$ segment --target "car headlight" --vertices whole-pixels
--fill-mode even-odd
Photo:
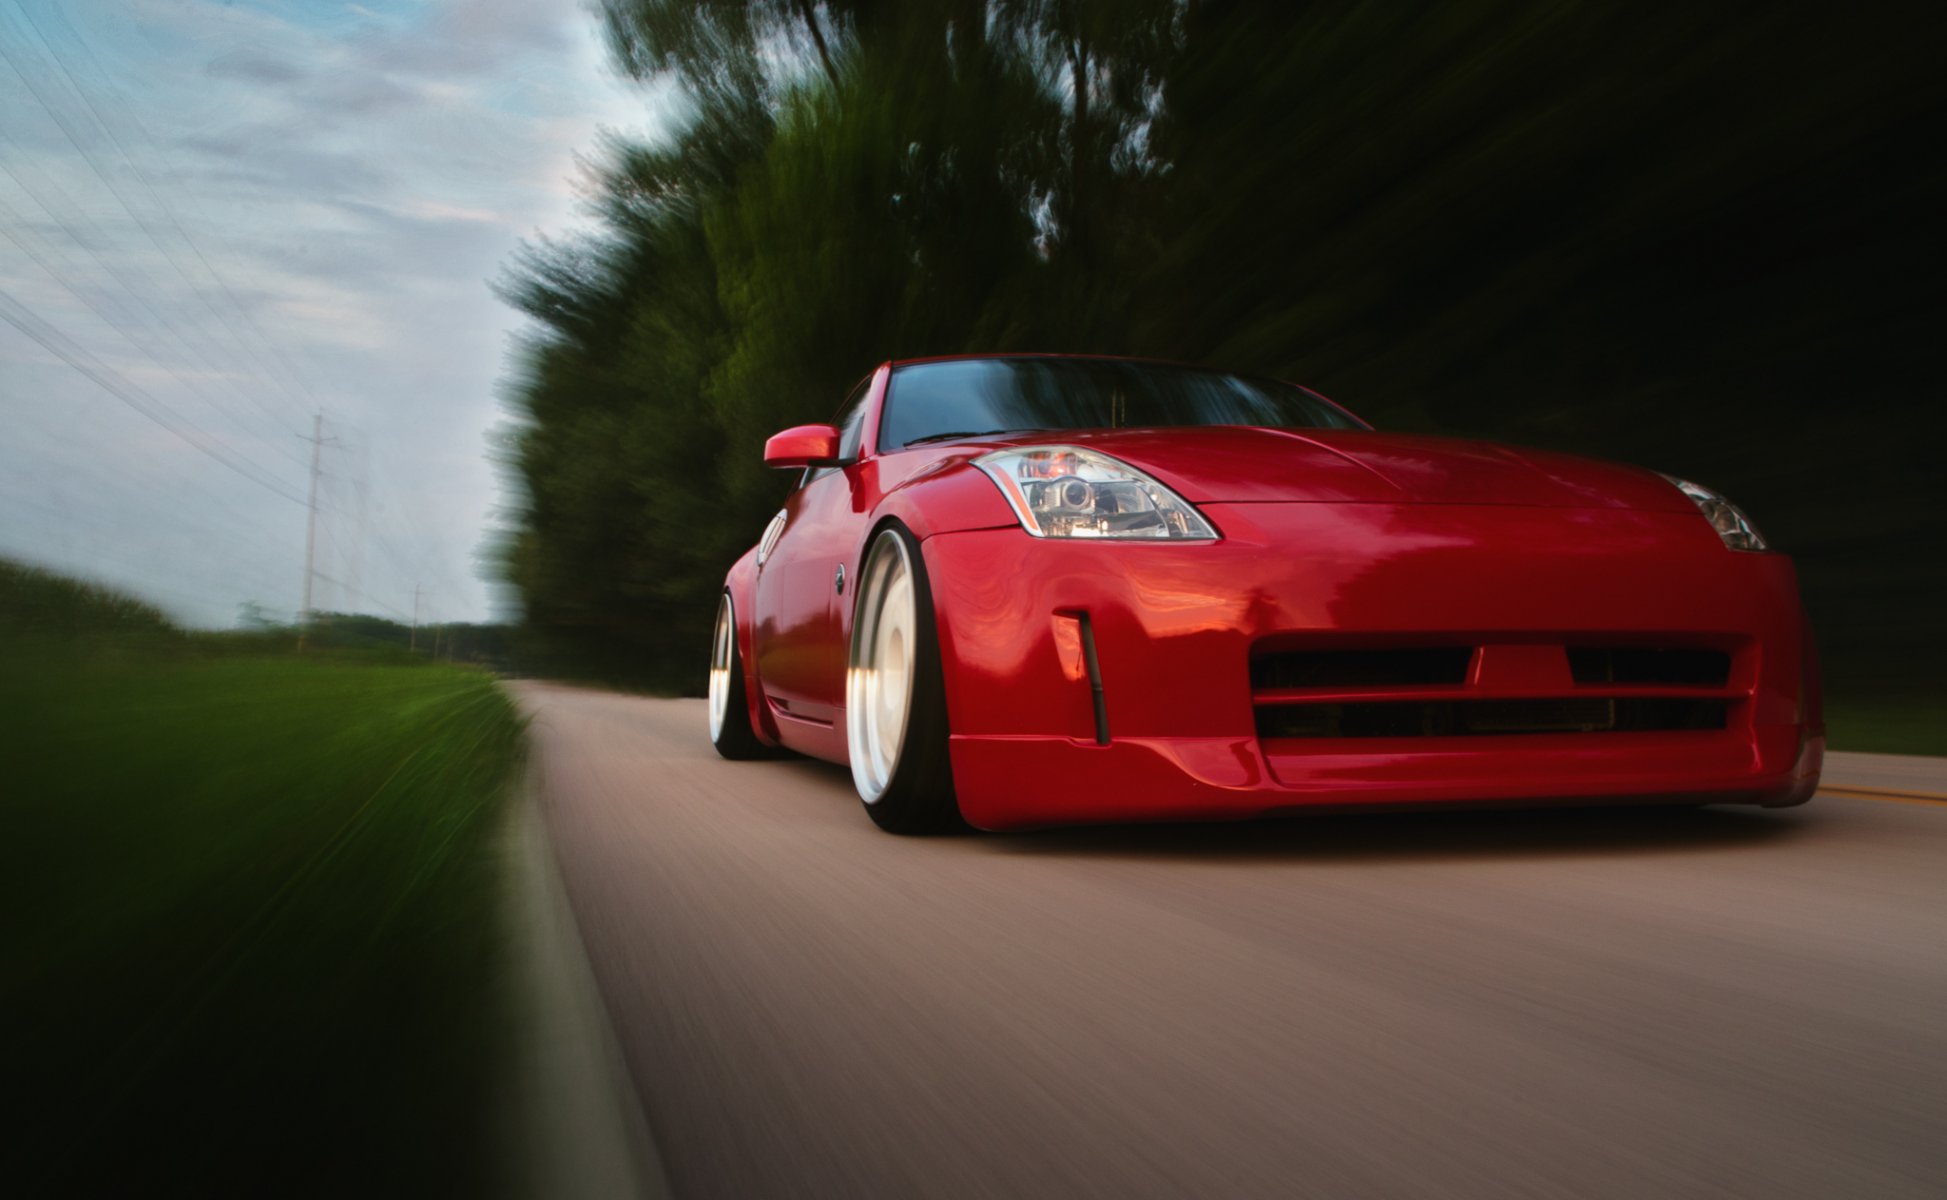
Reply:
[[[1219,534],[1192,505],[1150,476],[1114,458],[1092,450],[1070,446],[1038,446],[994,451],[972,461],[998,485],[1026,531],[1036,537],[1142,540],[1218,540]]]
[[[1736,550],[1759,551],[1768,549],[1768,544],[1746,514],[1722,495],[1706,487],[1668,475],[1662,476],[1693,501],[1709,521],[1727,547]]]

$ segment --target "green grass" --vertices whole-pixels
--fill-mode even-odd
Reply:
[[[8,1134],[7,1190],[14,1194],[423,1195],[491,1192],[509,1026],[500,899],[500,818],[519,755],[520,720],[489,676],[461,669],[300,660],[209,644],[152,623],[104,635],[97,610],[26,623],[0,602],[1,871],[10,935],[0,993],[8,1019],[8,1089],[20,1112]]]
[[[1828,696],[1825,703],[1828,748],[1836,750],[1922,755],[1947,756],[1947,699],[1932,697],[1888,698],[1864,700]]]

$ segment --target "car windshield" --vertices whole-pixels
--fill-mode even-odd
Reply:
[[[894,369],[878,439],[880,450],[892,450],[924,441],[997,432],[1231,425],[1301,428],[1362,428],[1361,424],[1341,409],[1294,385],[1172,365],[1115,359],[1038,358],[995,358],[914,363]]]

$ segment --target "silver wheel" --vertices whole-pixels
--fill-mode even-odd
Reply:
[[[709,731],[713,743],[721,740],[728,717],[732,687],[732,673],[735,668],[735,626],[731,598],[726,592],[721,598],[717,613],[712,646],[707,693],[708,699]]]
[[[913,565],[904,539],[887,530],[873,541],[860,581],[846,684],[848,750],[856,789],[867,804],[876,803],[884,794],[898,768],[905,745],[911,712],[919,628]]]

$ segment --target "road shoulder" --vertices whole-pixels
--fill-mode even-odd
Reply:
[[[600,996],[546,830],[537,747],[531,745],[524,785],[511,808],[507,836],[510,872],[509,907],[518,977],[515,982],[521,1034],[511,1117],[516,1126],[512,1195],[567,1200],[636,1197],[659,1200],[669,1194],[663,1167],[620,1050],[607,1008]]]

